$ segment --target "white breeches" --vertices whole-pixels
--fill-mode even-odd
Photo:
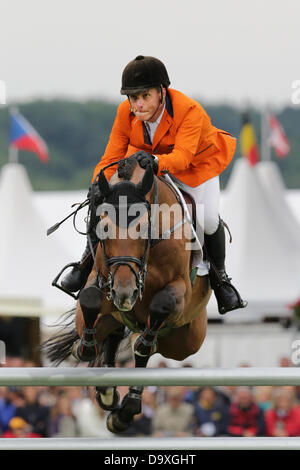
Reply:
[[[183,190],[193,197],[196,204],[196,208],[197,226],[204,230],[204,234],[210,235],[216,232],[219,224],[219,215],[220,193],[219,176],[214,177],[196,187],[189,186],[172,176],[172,177]]]

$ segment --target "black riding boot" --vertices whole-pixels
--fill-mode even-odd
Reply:
[[[87,280],[93,266],[93,259],[90,248],[89,242],[87,240],[87,244],[81,259],[81,261],[77,263],[72,269],[61,281],[61,285],[66,289],[72,292],[76,292],[80,290],[85,284]],[[90,235],[91,241],[94,248],[95,249],[99,240],[93,229]]]
[[[218,306],[219,313],[224,314],[229,311],[246,307],[247,303],[242,300],[236,288],[231,284],[231,280],[226,273],[225,268],[225,235],[224,226],[221,218],[219,224],[217,231],[214,234],[210,235],[205,234],[205,246],[207,250],[211,265],[210,268],[209,275],[211,287],[214,291]]]

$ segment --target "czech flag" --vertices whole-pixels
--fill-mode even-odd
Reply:
[[[39,135],[27,120],[18,112],[14,110],[15,111],[11,111],[11,117],[10,140],[10,146],[21,150],[30,151],[36,153],[41,161],[45,163],[49,162],[49,155],[47,146],[43,139]]]
[[[254,129],[250,121],[247,113],[243,113],[243,124],[240,135],[240,144],[242,155],[247,158],[251,166],[253,166],[258,162],[260,158],[259,154],[259,150]]]

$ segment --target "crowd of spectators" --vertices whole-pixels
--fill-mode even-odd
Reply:
[[[300,436],[300,389],[294,386],[266,387],[194,387],[170,386],[168,387],[145,387],[143,395],[142,413],[136,416],[132,424],[122,436],[170,436],[174,437],[189,436]],[[0,437],[93,437],[110,438],[114,436],[106,429],[107,413],[96,404],[94,388],[76,387],[28,387],[0,387]],[[34,363],[17,358],[9,358],[4,366],[35,367]],[[128,387],[118,387],[122,399],[128,391]],[[283,360],[280,366],[291,366],[287,361]],[[124,366],[131,367],[131,363]]]

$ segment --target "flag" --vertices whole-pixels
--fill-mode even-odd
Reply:
[[[48,162],[49,158],[48,149],[46,144],[36,131],[26,119],[18,112],[13,111],[11,114],[10,141],[10,146],[18,149],[27,151],[31,151],[37,154],[40,160],[45,163]]]
[[[276,155],[280,158],[284,158],[288,154],[290,150],[290,146],[284,131],[278,120],[274,114],[270,113],[269,112],[268,116],[268,120],[270,131],[269,144],[274,148]]]
[[[243,125],[240,134],[240,144],[242,155],[248,159],[249,163],[253,166],[258,162],[260,158],[259,155],[259,151],[257,143],[254,129],[250,121],[247,112],[243,116]]]

